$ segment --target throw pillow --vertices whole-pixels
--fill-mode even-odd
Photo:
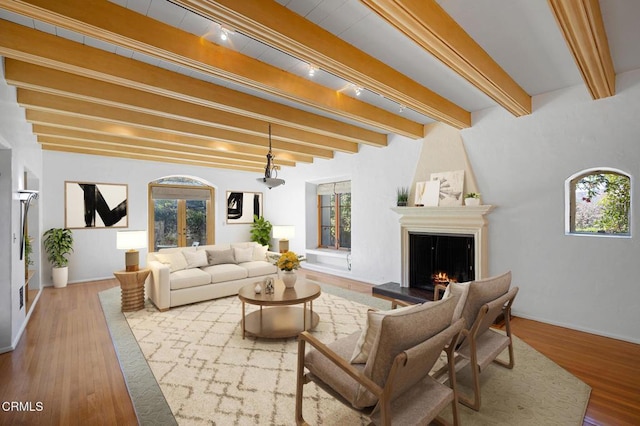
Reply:
[[[256,261],[266,261],[266,255],[268,250],[268,246],[267,245],[261,246],[262,245],[257,245],[253,247],[253,260]]]
[[[155,256],[157,260],[164,264],[168,264],[171,272],[182,270],[187,268],[188,266],[187,260],[181,251],[170,253],[156,253]]]
[[[367,321],[365,327],[362,332],[350,360],[351,364],[362,364],[366,363],[371,349],[379,332],[381,323],[383,318],[388,315],[397,315],[407,311],[416,306],[414,305],[385,311],[380,311],[370,310],[367,314]]]
[[[249,262],[253,260],[253,254],[254,248],[252,247],[249,247],[245,248],[233,248],[233,252],[235,260],[238,263]]]
[[[202,250],[198,250],[194,251],[184,251],[183,254],[188,264],[187,269],[201,267],[208,265],[208,260],[206,251]]]
[[[209,265],[228,264],[236,264],[232,248],[227,250],[207,250],[208,262]]]
[[[453,314],[452,323],[458,320],[462,316],[462,312],[468,295],[470,286],[470,282],[460,283],[450,282],[447,286],[443,296],[443,299],[450,297],[457,297],[456,307]],[[467,327],[471,327],[468,324]]]

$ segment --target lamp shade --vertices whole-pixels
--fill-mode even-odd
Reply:
[[[280,239],[289,239],[295,237],[295,226],[285,225],[274,225],[272,229],[273,234],[273,238]]]
[[[117,249],[132,250],[147,247],[147,231],[117,231]]]

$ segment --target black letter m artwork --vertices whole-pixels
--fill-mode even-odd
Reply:
[[[92,184],[78,183],[84,193],[84,215],[85,227],[96,227],[96,211],[106,227],[112,226],[118,222],[127,215],[127,202],[126,198],[116,206],[114,208],[110,208],[100,190],[96,184]]]

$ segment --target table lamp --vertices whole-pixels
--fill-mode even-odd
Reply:
[[[295,237],[295,226],[285,225],[274,225],[272,230],[273,232],[273,238],[279,239],[279,253],[286,253],[289,249],[289,239]]]
[[[137,249],[147,247],[147,231],[117,231],[117,249],[127,250],[125,253],[126,272],[139,271],[139,253]]]

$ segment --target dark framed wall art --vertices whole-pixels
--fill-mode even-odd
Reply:
[[[103,228],[128,228],[128,184],[117,184],[86,182],[77,182],[65,181],[65,227],[70,229]]]
[[[227,191],[226,195],[227,207],[227,224],[249,224],[254,222],[254,215],[262,216],[263,202],[263,194],[260,192],[245,192]]]

